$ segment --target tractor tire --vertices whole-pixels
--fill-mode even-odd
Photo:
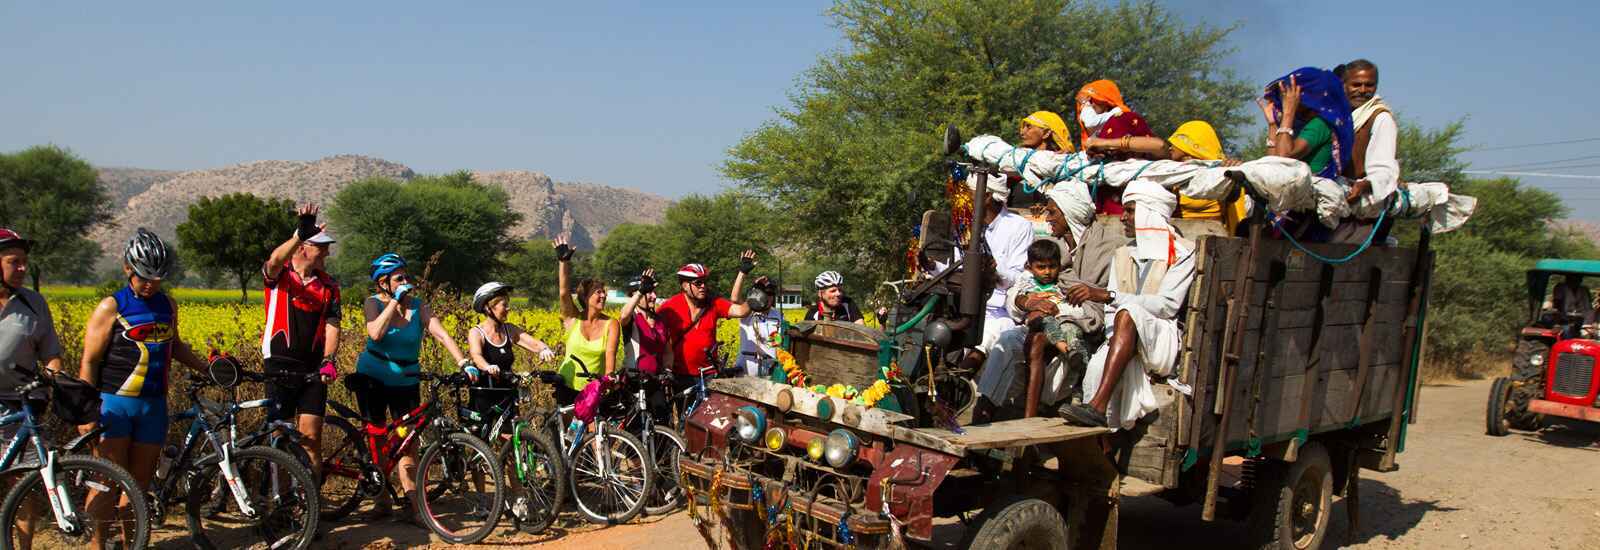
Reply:
[[[1275,461],[1262,465],[1262,479],[1254,491],[1255,500],[1249,520],[1249,531],[1252,537],[1250,548],[1265,550],[1315,550],[1322,547],[1330,521],[1333,486],[1331,462],[1326,448],[1321,443],[1311,442],[1300,449],[1298,461],[1288,464]]]
[[[1548,365],[1544,362],[1548,360],[1551,347],[1549,342],[1537,339],[1523,339],[1518,342],[1513,359],[1513,378],[1521,380],[1542,382]]]
[[[1500,376],[1493,381],[1487,400],[1486,411],[1486,434],[1491,436],[1502,437],[1510,434],[1510,422],[1508,418],[1507,403],[1511,402],[1511,394],[1512,388],[1509,379]]]
[[[1054,506],[1042,500],[1016,497],[995,502],[984,510],[973,527],[965,548],[1066,550],[1070,547],[1066,523]]]

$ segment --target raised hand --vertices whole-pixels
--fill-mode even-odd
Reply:
[[[570,245],[565,235],[558,235],[553,241],[553,245],[559,262],[566,262],[570,260],[575,252],[575,248]]]
[[[1297,112],[1301,97],[1302,89],[1297,83],[1295,76],[1291,75],[1286,82],[1280,81],[1279,85],[1280,93],[1282,100],[1283,112],[1286,117],[1292,117]]]
[[[739,269],[740,273],[749,274],[757,264],[755,259],[757,254],[752,250],[746,249],[740,256],[740,264]]]
[[[321,232],[324,228],[326,224],[317,224],[317,217],[320,209],[314,204],[308,203],[298,208],[297,213],[297,222],[296,237],[300,240],[306,240]]]

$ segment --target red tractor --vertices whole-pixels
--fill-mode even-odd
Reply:
[[[1545,259],[1539,261],[1527,275],[1530,323],[1520,331],[1511,376],[1497,378],[1492,385],[1486,412],[1486,427],[1488,435],[1505,436],[1511,429],[1538,430],[1546,417],[1560,417],[1600,423],[1600,373],[1594,368],[1600,353],[1600,342],[1592,333],[1593,315],[1573,315],[1574,304],[1561,304],[1563,291],[1567,293],[1566,301],[1592,299],[1580,284],[1583,276],[1600,276],[1600,261],[1588,260]],[[1566,288],[1557,287],[1551,302],[1555,307],[1544,307],[1551,275],[1564,275]]]

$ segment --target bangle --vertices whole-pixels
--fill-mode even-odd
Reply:
[[[1274,135],[1283,134],[1293,134],[1293,129],[1286,127],[1279,127],[1275,130]]]

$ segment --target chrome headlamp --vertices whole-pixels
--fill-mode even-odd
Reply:
[[[826,437],[824,452],[824,458],[829,465],[835,468],[841,468],[850,464],[855,460],[859,449],[859,440],[853,433],[844,429],[835,429]]]
[[[766,421],[764,411],[754,406],[745,406],[736,410],[734,414],[734,436],[739,440],[745,443],[757,443],[766,430]]]

